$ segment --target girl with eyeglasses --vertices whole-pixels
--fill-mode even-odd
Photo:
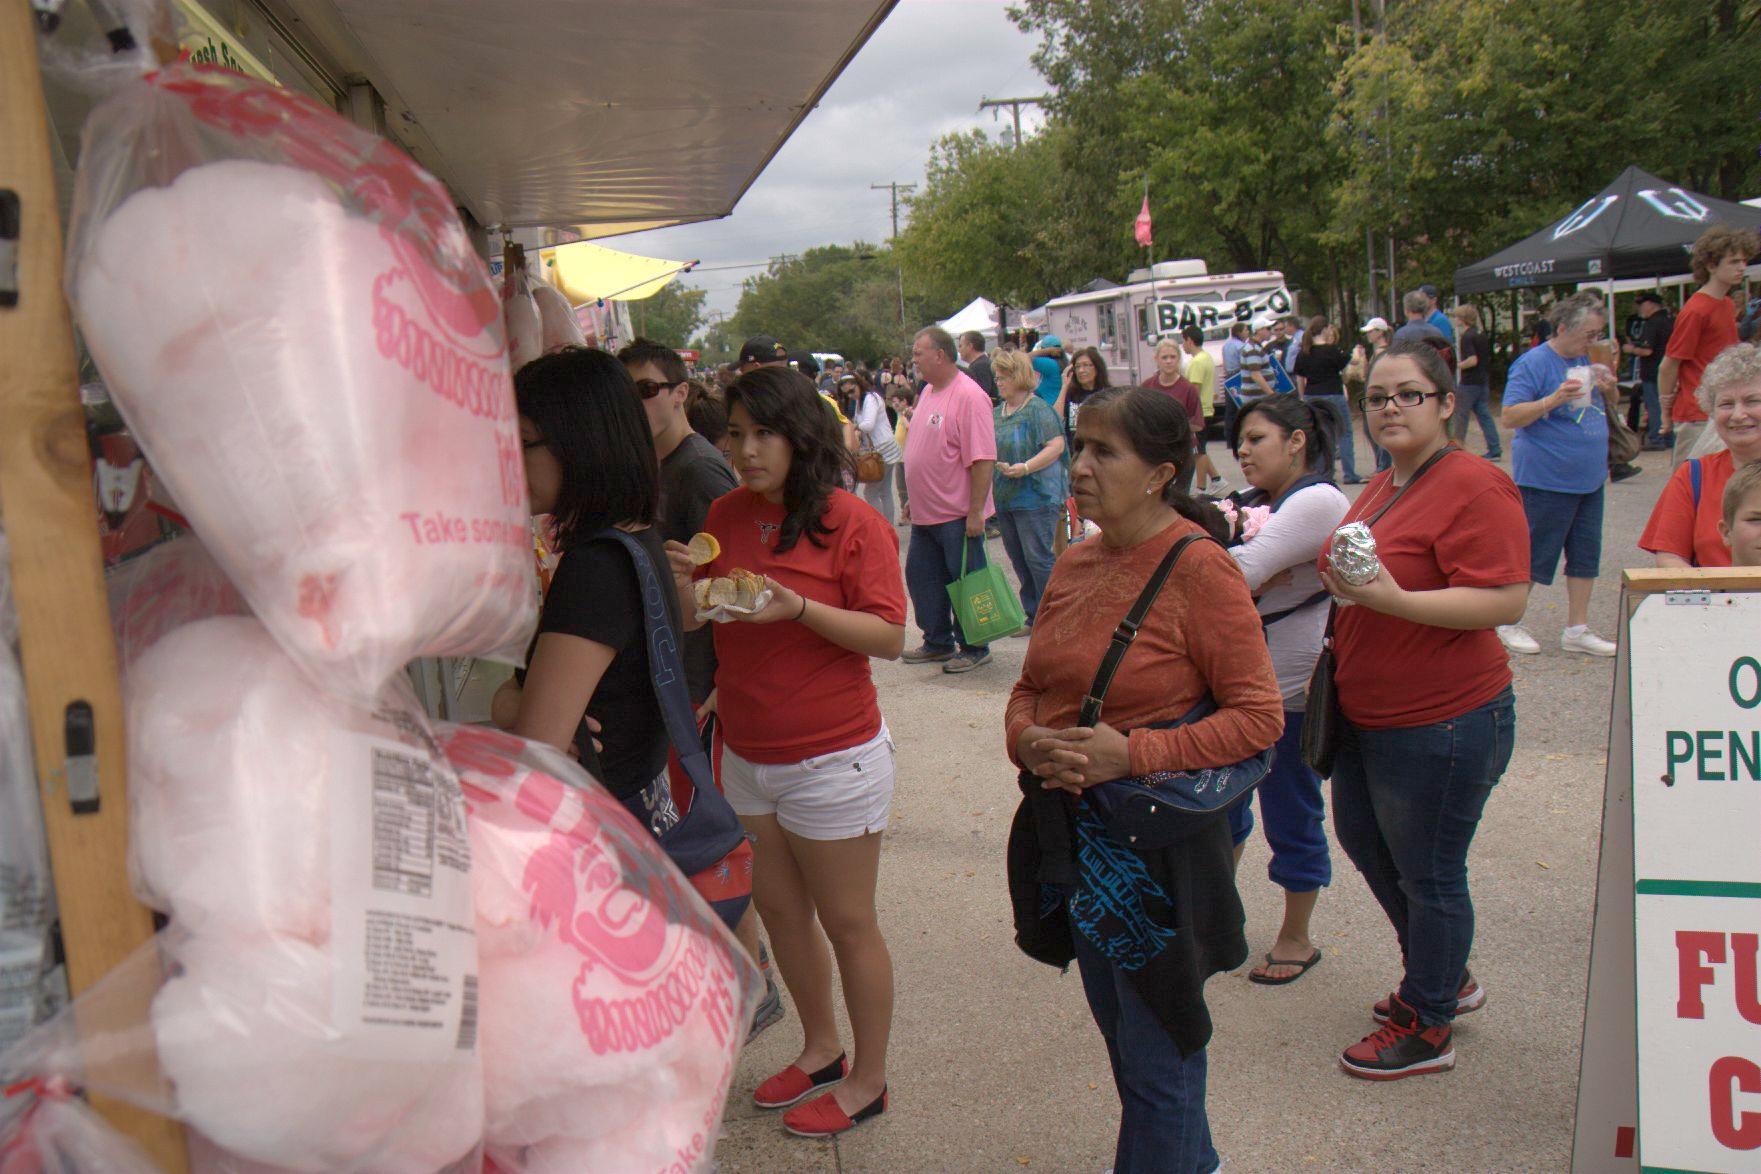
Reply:
[[[1424,342],[1394,343],[1370,366],[1364,401],[1371,436],[1392,458],[1392,467],[1372,478],[1344,520],[1370,522],[1382,568],[1370,583],[1355,586],[1333,573],[1328,549],[1318,559],[1323,583],[1339,603],[1332,618],[1336,692],[1342,716],[1333,773],[1333,815],[1338,841],[1363,876],[1393,925],[1405,962],[1399,989],[1371,1008],[1382,1028],[1344,1051],[1339,1062],[1350,1075],[1383,1081],[1453,1068],[1452,1020],[1483,1005],[1486,994],[1466,969],[1475,926],[1465,861],[1485,804],[1510,761],[1516,731],[1511,669],[1495,628],[1523,615],[1529,590],[1528,529],[1519,492],[1503,469],[1454,448],[1447,432],[1456,407],[1452,374],[1436,349]]]

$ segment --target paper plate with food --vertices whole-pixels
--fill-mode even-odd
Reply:
[[[726,622],[755,614],[769,604],[773,595],[764,576],[736,568],[728,576],[699,579],[694,584],[697,619]]]

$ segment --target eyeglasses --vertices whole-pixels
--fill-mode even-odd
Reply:
[[[635,381],[635,386],[643,400],[652,398],[663,391],[669,390],[679,385],[678,384],[662,381],[644,379]]]
[[[1422,404],[1426,399],[1440,397],[1448,393],[1437,391],[1425,392],[1403,388],[1392,395],[1368,394],[1363,398],[1363,406],[1366,411],[1380,412],[1385,410],[1391,401],[1404,408],[1415,408]]]

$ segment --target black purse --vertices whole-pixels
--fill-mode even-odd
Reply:
[[[1307,687],[1304,721],[1301,742],[1301,754],[1305,763],[1323,778],[1331,776],[1345,720],[1338,699],[1335,676],[1334,631],[1338,608],[1337,602],[1330,606],[1321,650]],[[1441,458],[1456,449],[1448,444],[1426,461],[1365,524],[1371,527]]]
[[[1111,838],[1139,852],[1165,849],[1195,828],[1185,816],[1214,814],[1243,798],[1268,775],[1275,750],[1270,746],[1240,762],[1195,770],[1158,772],[1149,776],[1124,778],[1100,783],[1085,790],[1081,799],[1099,815]],[[1211,540],[1207,534],[1193,534],[1176,541],[1116,630],[1080,711],[1078,725],[1091,728],[1098,722],[1104,698],[1123,658],[1180,557],[1196,541]],[[1170,728],[1196,721],[1217,711],[1216,703],[1207,695],[1178,719],[1146,728]]]

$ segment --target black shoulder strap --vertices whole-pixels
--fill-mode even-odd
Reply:
[[[1375,514],[1363,520],[1366,526],[1371,526],[1389,511],[1392,507],[1418,480],[1444,457],[1457,449],[1454,444],[1450,443],[1441,448],[1416,470],[1406,483],[1397,488],[1388,501],[1377,510]]]
[[[1215,541],[1208,534],[1196,533],[1184,536],[1173,545],[1148,581],[1141,594],[1116,629],[1089,691],[1082,704],[1078,725],[1092,728],[1099,719],[1102,704],[1121,661],[1134,640],[1139,629],[1177,563],[1188,547],[1200,540]]]

